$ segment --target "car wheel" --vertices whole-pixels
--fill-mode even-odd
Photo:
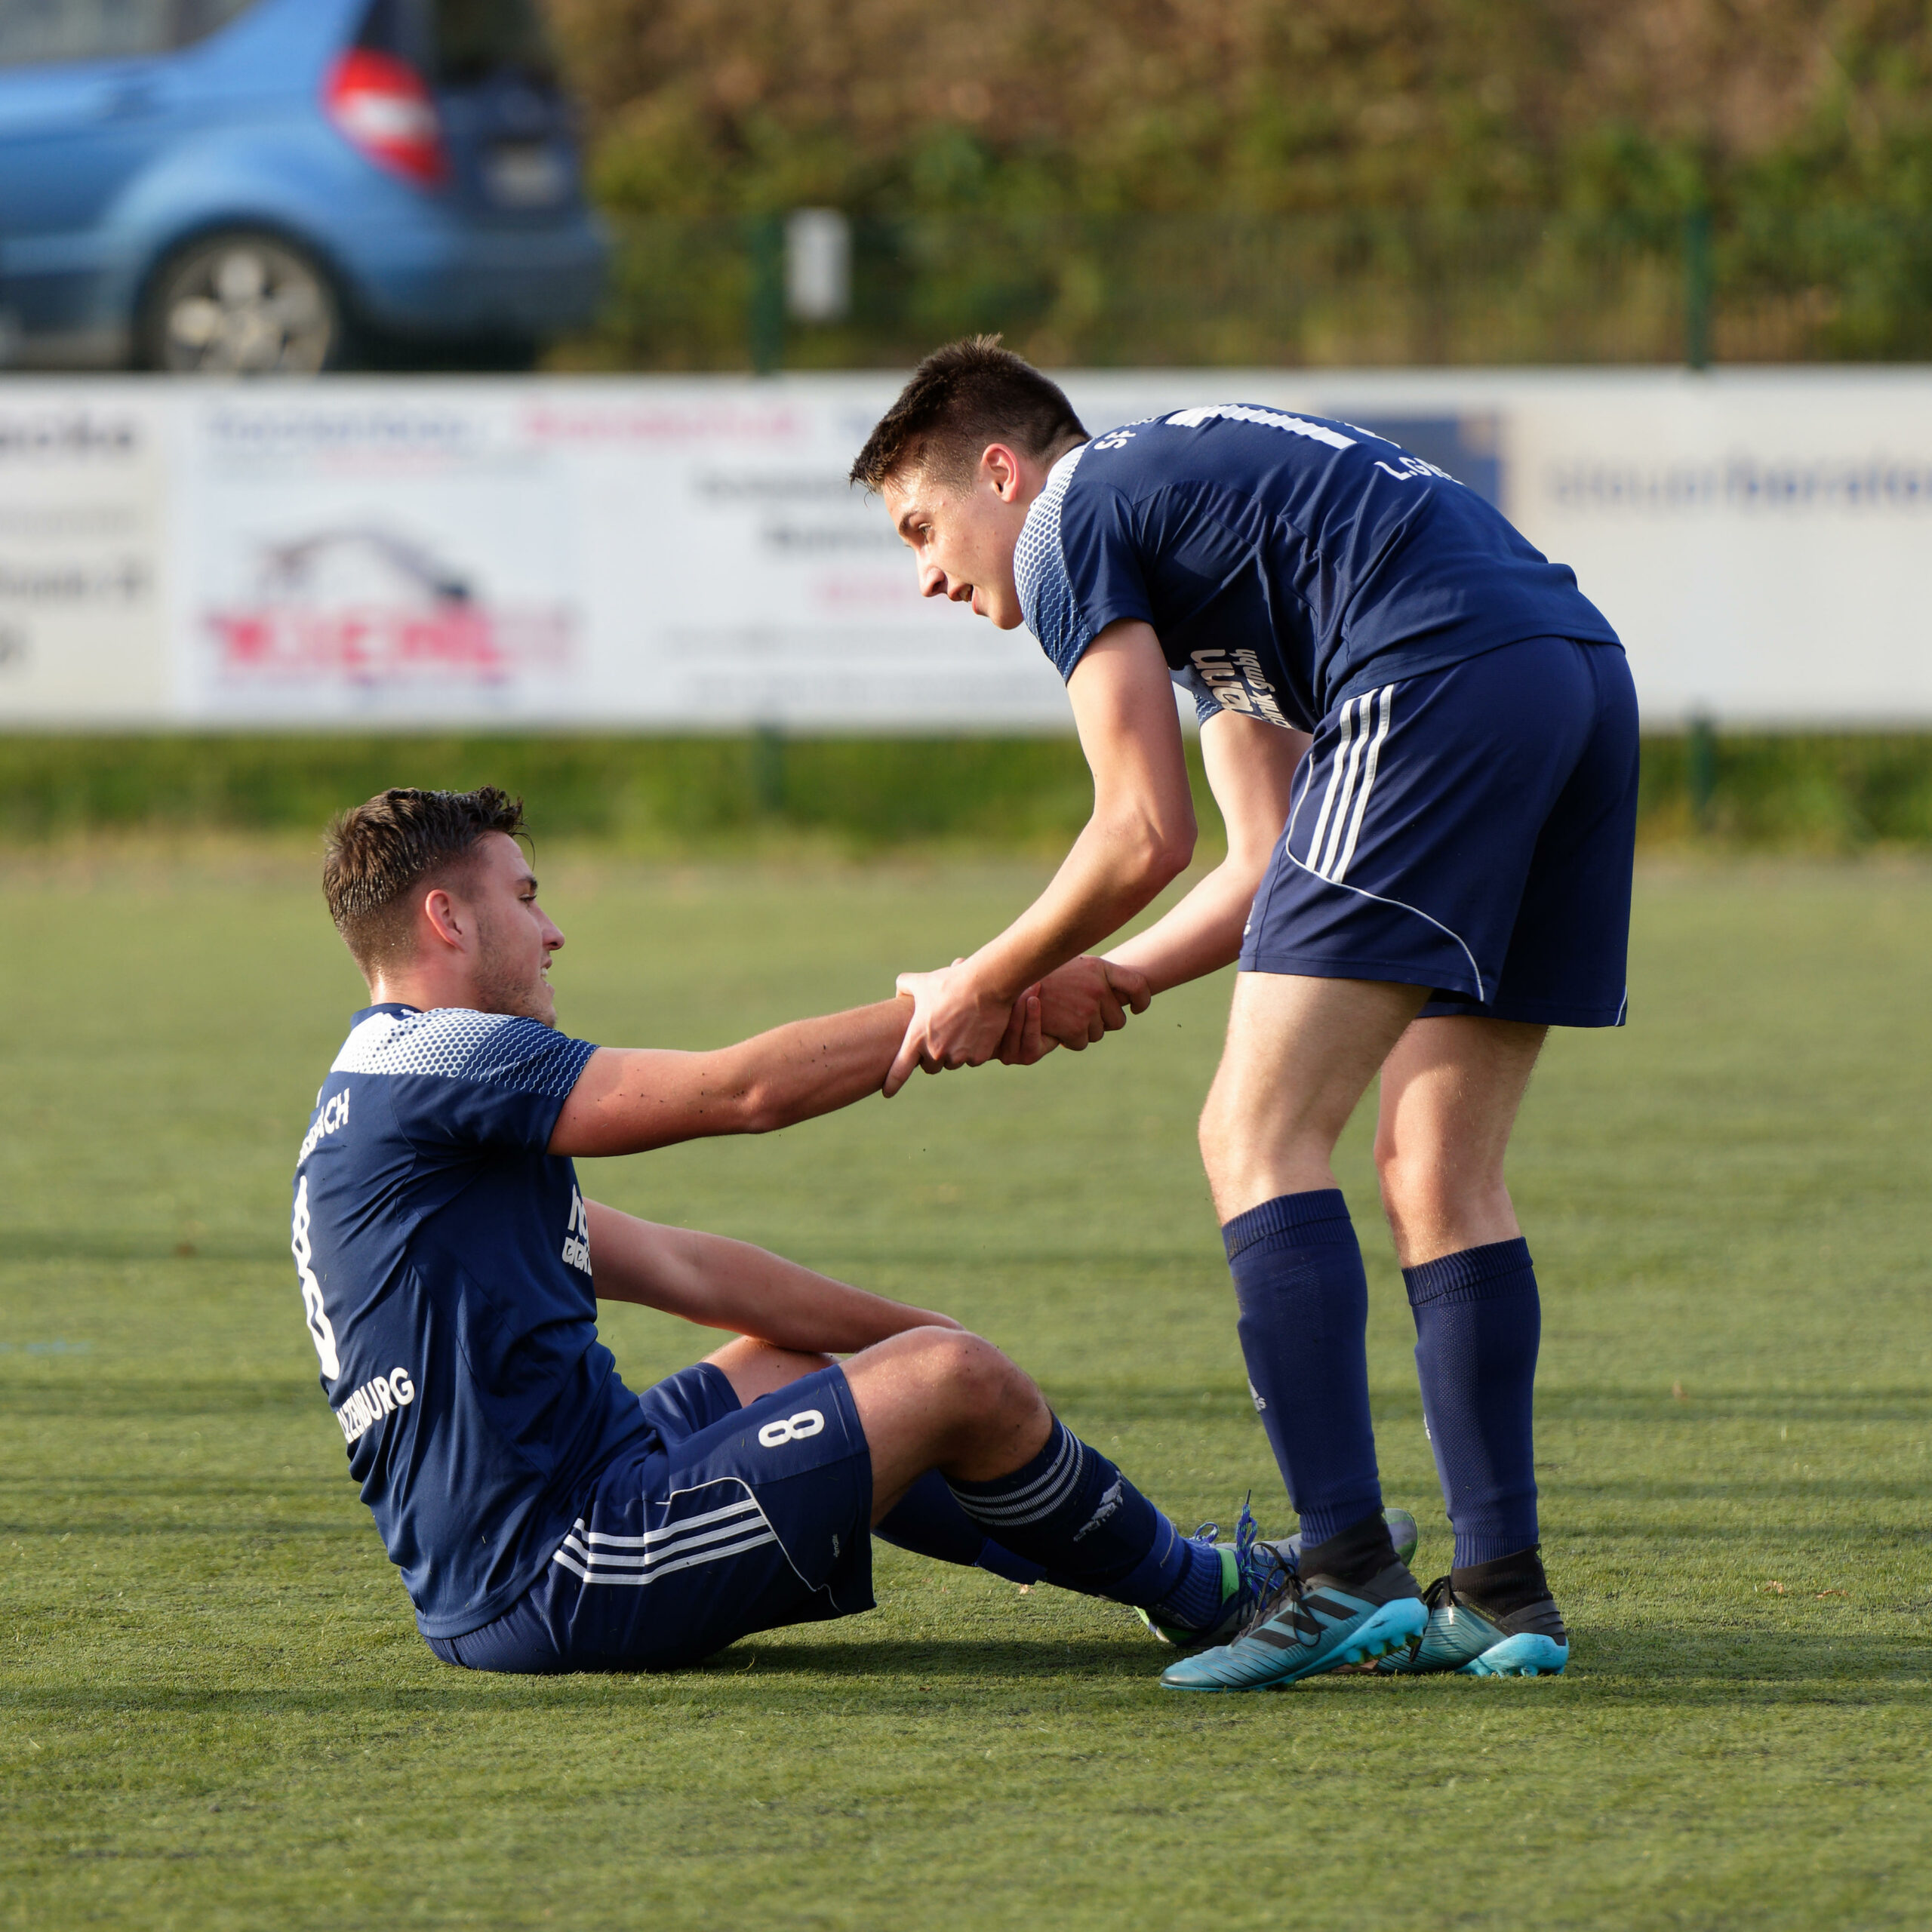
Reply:
[[[163,264],[146,302],[140,344],[145,366],[169,373],[312,374],[340,364],[346,343],[342,305],[328,276],[308,255],[288,243],[266,235],[238,232],[214,235],[191,245]]]

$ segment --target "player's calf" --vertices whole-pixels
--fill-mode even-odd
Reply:
[[[1180,1629],[1208,1629],[1220,1620],[1232,1582],[1217,1551],[1183,1537],[1104,1454],[1074,1435],[1052,1413],[1032,1380],[990,1343],[955,1331],[912,1331],[852,1358],[845,1370],[875,1460],[874,1521],[891,1513],[918,1477],[937,1468],[961,1515],[986,1539],[1025,1561],[1055,1585],[1152,1611],[1164,1623]]]

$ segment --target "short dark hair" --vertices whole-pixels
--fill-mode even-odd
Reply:
[[[1068,438],[1084,441],[1088,434],[1061,389],[1020,356],[1001,347],[999,335],[964,337],[936,351],[921,362],[897,401],[875,428],[851,469],[849,480],[875,492],[898,472],[921,469],[945,481],[959,485],[970,478],[986,446],[996,441],[1007,441],[1038,459]]]
[[[480,839],[492,832],[515,835],[523,828],[523,801],[491,786],[466,792],[393,787],[337,816],[328,828],[322,884],[333,922],[365,976],[405,956],[413,913],[408,898],[412,888],[463,863]]]

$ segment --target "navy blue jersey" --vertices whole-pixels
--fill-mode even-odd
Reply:
[[[295,1174],[292,1247],[323,1385],[346,1444],[349,1466],[406,1585],[426,1636],[459,1636],[494,1618],[527,1590],[572,1527],[583,1494],[605,1462],[648,1426],[597,1336],[586,1221],[571,1161],[545,1151],[561,1106],[595,1048],[526,1017],[389,1004],[360,1012],[321,1090]]]
[[[1027,515],[1015,552],[1015,574],[1025,620],[1064,678],[1103,628],[1123,618],[1144,620],[1154,628],[1176,681],[1192,691],[1203,718],[1223,708],[1306,731],[1360,690],[1457,663],[1506,644],[1547,635],[1615,645],[1616,632],[1577,588],[1573,572],[1545,558],[1485,500],[1393,443],[1349,424],[1232,403],[1193,408],[1115,429],[1063,457]]]

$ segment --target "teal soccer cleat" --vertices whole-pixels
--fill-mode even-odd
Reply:
[[[1429,1617],[1425,1630],[1404,1648],[1381,1657],[1375,1666],[1379,1674],[1399,1675],[1454,1672],[1477,1676],[1533,1677],[1561,1674],[1570,1657],[1567,1633],[1554,1600],[1547,1598],[1507,1615],[1483,1609],[1456,1595],[1450,1577],[1432,1582],[1425,1595]]]
[[[1427,1627],[1427,1612],[1406,1564],[1398,1559],[1365,1583],[1346,1584],[1334,1578],[1287,1573],[1255,1607],[1246,1624],[1232,1641],[1173,1663],[1161,1674],[1162,1687],[1177,1690],[1235,1691],[1284,1685],[1349,1664],[1366,1663],[1412,1644]]]

